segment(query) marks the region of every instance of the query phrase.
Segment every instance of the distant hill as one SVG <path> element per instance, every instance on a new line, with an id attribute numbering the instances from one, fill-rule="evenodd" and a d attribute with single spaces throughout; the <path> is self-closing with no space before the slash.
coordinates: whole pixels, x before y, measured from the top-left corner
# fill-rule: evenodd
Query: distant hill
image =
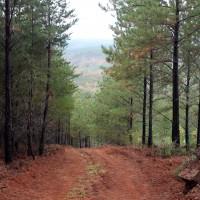
<path id="1" fill-rule="evenodd" d="M 101 79 L 102 75 L 102 71 L 101 67 L 108 67 L 108 64 L 105 59 L 105 55 L 102 52 L 101 46 L 108 46 L 112 45 L 112 41 L 110 40 L 71 40 L 65 54 L 67 59 L 74 65 L 77 67 L 77 73 L 81 74 L 79 78 L 78 77 L 77 82 L 81 90 L 82 89 L 88 91 L 95 91 L 99 80 Z"/>

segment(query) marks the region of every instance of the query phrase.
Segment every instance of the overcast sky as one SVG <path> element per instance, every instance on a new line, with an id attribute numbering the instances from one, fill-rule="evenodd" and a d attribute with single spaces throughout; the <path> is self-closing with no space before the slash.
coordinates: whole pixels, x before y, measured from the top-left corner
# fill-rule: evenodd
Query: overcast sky
<path id="1" fill-rule="evenodd" d="M 70 2 L 71 8 L 74 8 L 77 16 L 79 20 L 77 24 L 72 28 L 72 39 L 111 39 L 112 37 L 112 33 L 110 29 L 109 30 L 109 25 L 113 23 L 113 18 L 110 14 L 106 13 L 103 11 L 101 9 L 98 5 L 99 2 L 104 5 L 109 1 L 107 0 L 71 0 Z"/>

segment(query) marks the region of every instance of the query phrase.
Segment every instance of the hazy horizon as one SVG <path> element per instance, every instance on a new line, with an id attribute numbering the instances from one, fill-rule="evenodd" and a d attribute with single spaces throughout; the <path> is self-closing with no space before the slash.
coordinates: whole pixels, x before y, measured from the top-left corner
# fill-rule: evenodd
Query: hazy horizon
<path id="1" fill-rule="evenodd" d="M 70 7 L 74 9 L 75 9 L 75 13 L 77 17 L 79 20 L 76 25 L 72 28 L 72 31 L 71 40 L 81 39 L 82 40 L 86 39 L 87 40 L 92 40 L 97 39 L 95 40 L 106 39 L 112 39 L 112 32 L 110 29 L 110 25 L 114 23 L 114 19 L 111 15 L 110 13 L 106 13 L 98 6 L 99 2 L 104 5 L 105 5 L 110 1 L 106 0 L 83 0 L 85 1 L 78 0 L 74 0 L 70 2 Z"/>

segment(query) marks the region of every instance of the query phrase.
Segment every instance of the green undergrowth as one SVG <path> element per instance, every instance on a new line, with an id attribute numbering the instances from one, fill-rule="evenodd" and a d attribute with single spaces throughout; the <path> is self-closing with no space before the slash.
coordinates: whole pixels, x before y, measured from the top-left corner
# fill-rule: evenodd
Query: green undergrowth
<path id="1" fill-rule="evenodd" d="M 187 151 L 185 147 L 177 147 L 174 145 L 169 145 L 165 144 L 167 145 L 161 145 L 155 149 L 155 154 L 156 156 L 160 156 L 164 158 L 167 158 L 173 156 L 191 156 L 193 153 L 194 149 L 192 147 L 191 149 Z"/>

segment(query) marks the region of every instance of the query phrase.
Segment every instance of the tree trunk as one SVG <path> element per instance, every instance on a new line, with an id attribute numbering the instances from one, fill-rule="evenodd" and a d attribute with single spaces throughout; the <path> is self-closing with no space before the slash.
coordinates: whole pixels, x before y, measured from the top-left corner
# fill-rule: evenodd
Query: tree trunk
<path id="1" fill-rule="evenodd" d="M 70 145 L 73 146 L 74 144 L 74 140 L 72 136 L 70 136 Z"/>
<path id="2" fill-rule="evenodd" d="M 58 122 L 58 126 L 57 135 L 57 144 L 61 144 L 61 139 L 62 141 L 61 137 L 62 139 L 61 134 L 61 121 L 59 118 Z"/>
<path id="3" fill-rule="evenodd" d="M 88 147 L 91 148 L 91 138 L 92 137 L 88 136 Z"/>
<path id="4" fill-rule="evenodd" d="M 68 141 L 67 137 L 68 133 L 68 121 L 67 117 L 65 123 L 64 136 L 64 144 L 67 145 L 67 141 Z"/>
<path id="5" fill-rule="evenodd" d="M 34 160 L 35 158 L 32 147 L 32 80 L 33 82 L 32 77 L 33 76 L 31 71 L 30 83 L 29 94 L 28 111 L 29 109 L 28 117 L 27 132 L 27 154 L 28 156 L 32 156 Z"/>
<path id="6" fill-rule="evenodd" d="M 51 43 L 49 39 L 48 46 L 48 68 L 47 75 L 46 90 L 46 94 L 44 110 L 43 115 L 42 128 L 40 141 L 39 150 L 39 155 L 42 155 L 44 152 L 45 139 L 45 135 L 47 123 L 47 118 L 49 106 L 49 101 L 50 91 L 49 93 L 50 87 L 51 70 Z"/>
<path id="7" fill-rule="evenodd" d="M 28 85 L 29 83 L 29 92 L 28 109 L 28 116 L 27 133 L 27 154 L 28 156 L 32 156 L 34 160 L 35 158 L 32 147 L 32 114 L 33 110 L 32 105 L 33 93 L 33 71 L 32 67 L 33 68 L 32 62 L 31 60 L 30 73 L 30 79 Z M 31 10 L 32 14 L 31 19 L 31 26 L 32 42 L 32 58 L 31 58 L 33 61 L 33 33 L 34 29 L 33 18 L 33 8 L 31 5 Z"/>
<path id="8" fill-rule="evenodd" d="M 129 131 L 133 129 L 133 97 L 131 97 L 130 100 L 130 112 L 129 110 L 130 114 L 129 112 L 128 128 Z M 133 144 L 133 140 L 132 133 L 129 133 L 129 140 L 130 144 Z"/>
<path id="9" fill-rule="evenodd" d="M 200 146 L 200 80 L 199 83 L 199 99 L 198 112 L 198 122 L 197 135 L 197 148 L 199 148 Z"/>
<path id="10" fill-rule="evenodd" d="M 11 112 L 11 66 L 10 62 L 11 46 L 11 17 L 10 4 L 10 0 L 5 0 L 5 50 L 5 76 L 5 112 L 4 137 L 5 159 L 5 163 L 8 164 L 12 162 L 12 139 L 11 120 L 12 117 Z"/>
<path id="11" fill-rule="evenodd" d="M 150 66 L 150 84 L 149 99 L 149 131 L 148 142 L 148 146 L 151 147 L 153 143 L 153 100 L 154 84 L 153 70 L 153 66 L 151 63 Z M 152 62 L 153 56 L 153 52 L 151 49 L 151 53 L 150 58 Z"/>
<path id="12" fill-rule="evenodd" d="M 129 130 L 132 130 L 133 126 L 133 109 L 132 111 L 133 107 L 132 109 L 133 105 L 133 97 L 131 97 L 130 100 L 130 107 L 129 120 Z"/>
<path id="13" fill-rule="evenodd" d="M 145 73 L 144 80 L 144 90 L 143 105 L 143 125 L 142 140 L 142 144 L 145 145 L 146 143 L 146 111 L 147 97 L 147 78 Z"/>
<path id="14" fill-rule="evenodd" d="M 187 76 L 186 91 L 186 103 L 185 112 L 186 116 L 185 121 L 185 134 L 186 150 L 188 151 L 190 146 L 189 135 L 189 114 L 190 104 L 189 106 L 190 102 L 190 52 L 188 52 L 188 56 L 187 71 Z"/>
<path id="15" fill-rule="evenodd" d="M 180 139 L 179 120 L 179 31 L 180 27 L 179 20 L 180 16 L 179 4 L 180 4 L 179 0 L 176 0 L 176 21 L 174 29 L 174 33 L 173 52 L 173 112 L 172 131 L 172 141 L 176 146 L 180 146 Z"/>
<path id="16" fill-rule="evenodd" d="M 16 84 L 15 89 L 13 83 L 14 83 L 13 80 L 13 75 L 11 71 L 11 78 L 10 80 L 11 84 L 10 82 L 11 87 L 10 90 L 11 106 L 11 134 L 12 155 L 14 156 L 15 150 L 15 136 L 14 132 L 15 130 L 15 126 L 17 127 L 18 125 L 17 120 L 19 116 L 18 113 L 18 103 L 17 99 L 16 102 L 14 96 L 14 91 L 18 89 L 18 84 Z"/>
<path id="17" fill-rule="evenodd" d="M 68 126 L 67 124 L 68 129 L 66 130 L 68 130 L 68 134 L 71 135 L 71 114 L 69 112 L 68 119 Z"/>
<path id="18" fill-rule="evenodd" d="M 79 132 L 79 147 L 82 148 L 82 142 L 80 130 Z"/>
<path id="19" fill-rule="evenodd" d="M 49 107 L 50 88 L 51 70 L 51 37 L 50 30 L 48 30 L 48 38 L 47 55 L 47 74 L 46 91 L 45 104 L 43 114 L 42 128 L 40 141 L 39 150 L 39 155 L 42 155 L 44 152 L 45 141 L 45 137 L 47 122 L 47 118 Z M 48 6 L 48 28 L 52 27 L 51 26 L 50 8 L 49 4 Z"/>
<path id="20" fill-rule="evenodd" d="M 84 139 L 85 139 L 85 148 L 89 147 L 88 146 L 88 137 L 86 135 Z"/>

